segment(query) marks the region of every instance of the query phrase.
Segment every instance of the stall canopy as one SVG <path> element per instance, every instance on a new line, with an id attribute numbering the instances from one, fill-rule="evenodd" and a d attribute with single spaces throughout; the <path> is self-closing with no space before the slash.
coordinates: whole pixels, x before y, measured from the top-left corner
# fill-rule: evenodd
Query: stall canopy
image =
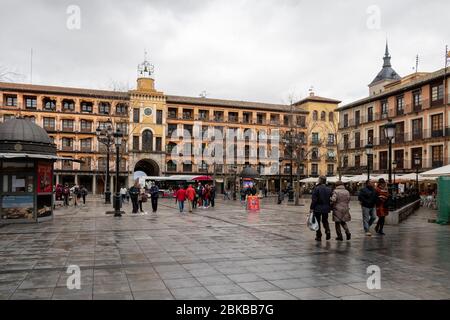
<path id="1" fill-rule="evenodd" d="M 406 174 L 399 177 L 398 180 L 403 181 L 416 181 L 416 173 L 408 173 L 410 174 Z M 423 174 L 419 174 L 418 176 L 418 180 L 421 181 L 425 181 L 436 180 L 436 177 L 425 177 L 421 175 Z"/>
<path id="2" fill-rule="evenodd" d="M 23 158 L 45 159 L 50 160 L 67 160 L 75 162 L 82 162 L 84 161 L 68 157 L 60 157 L 55 155 L 39 154 L 18 153 L 0 153 L 0 158 L 6 159 Z"/>
<path id="3" fill-rule="evenodd" d="M 440 176 L 450 176 L 450 165 L 448 165 L 434 169 L 422 173 L 420 174 L 424 177 L 436 177 L 436 178 Z"/>
<path id="4" fill-rule="evenodd" d="M 212 177 L 208 176 L 197 176 L 195 177 L 191 180 L 200 181 L 212 181 L 213 179 Z"/>
<path id="5" fill-rule="evenodd" d="M 300 180 L 300 182 L 305 183 L 314 183 L 318 182 L 318 178 L 309 177 L 311 178 L 307 178 Z"/>

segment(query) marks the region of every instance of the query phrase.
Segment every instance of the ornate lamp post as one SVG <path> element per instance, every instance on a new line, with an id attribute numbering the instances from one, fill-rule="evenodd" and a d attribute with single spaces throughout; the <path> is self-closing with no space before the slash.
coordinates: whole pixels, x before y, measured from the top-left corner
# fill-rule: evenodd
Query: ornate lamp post
<path id="1" fill-rule="evenodd" d="M 104 195 L 105 193 L 105 204 L 111 204 L 111 193 L 109 189 L 109 178 L 110 180 L 109 171 L 110 151 L 110 147 L 113 145 L 114 141 L 112 123 L 109 118 L 104 128 L 100 128 L 100 124 L 97 128 L 96 131 L 97 138 L 99 142 L 105 145 L 107 153 L 106 166 L 105 190 Z"/>
<path id="2" fill-rule="evenodd" d="M 124 212 L 120 211 L 121 207 L 121 200 L 120 191 L 119 180 L 120 158 L 120 148 L 122 143 L 123 135 L 123 134 L 119 128 L 117 128 L 113 135 L 114 137 L 116 149 L 116 183 L 115 185 L 116 187 L 114 199 L 114 216 L 116 217 L 120 217 Z"/>
<path id="3" fill-rule="evenodd" d="M 418 181 L 419 167 L 421 163 L 421 158 L 417 153 L 414 157 L 414 162 L 416 170 L 416 192 L 419 193 L 419 183 Z"/>
<path id="4" fill-rule="evenodd" d="M 393 162 L 392 160 L 393 174 L 393 183 L 395 192 L 397 193 L 398 189 L 397 191 L 396 176 L 397 161 L 395 159 Z"/>
<path id="5" fill-rule="evenodd" d="M 393 120 L 389 119 L 387 124 L 384 125 L 384 134 L 385 136 L 388 140 L 389 147 L 388 152 L 388 181 L 389 185 L 388 187 L 389 193 L 392 197 L 392 145 L 392 141 L 395 137 L 396 125 L 391 121 Z"/>
<path id="6" fill-rule="evenodd" d="M 367 157 L 367 179 L 370 180 L 370 162 L 371 158 L 373 155 L 373 146 L 370 142 L 365 146 L 365 150 Z"/>

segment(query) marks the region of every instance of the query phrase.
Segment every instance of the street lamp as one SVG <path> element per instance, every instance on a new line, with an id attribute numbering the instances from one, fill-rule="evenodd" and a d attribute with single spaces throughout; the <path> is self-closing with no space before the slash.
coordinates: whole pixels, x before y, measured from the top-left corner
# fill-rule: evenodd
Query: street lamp
<path id="1" fill-rule="evenodd" d="M 120 158 L 120 149 L 122 142 L 123 137 L 123 133 L 121 132 L 120 128 L 117 128 L 113 135 L 114 137 L 116 149 L 116 183 L 115 185 L 116 187 L 114 199 L 114 216 L 116 217 L 120 217 L 124 212 L 120 211 L 121 207 L 121 200 L 120 191 L 119 180 Z"/>
<path id="2" fill-rule="evenodd" d="M 393 120 L 389 119 L 387 124 L 384 125 L 384 134 L 385 136 L 388 140 L 389 147 L 388 152 L 388 178 L 389 184 L 388 188 L 389 192 L 389 195 L 392 196 L 392 141 L 395 137 L 396 125 L 391 121 Z"/>
<path id="3" fill-rule="evenodd" d="M 109 189 L 109 170 L 110 152 L 110 148 L 114 142 L 112 123 L 110 119 L 105 123 L 105 126 L 101 129 L 99 124 L 96 130 L 96 135 L 99 142 L 105 145 L 107 153 L 106 166 L 105 193 L 104 191 L 105 197 L 105 204 L 111 204 L 111 193 Z"/>
<path id="4" fill-rule="evenodd" d="M 419 167 L 421 163 L 421 156 L 420 158 L 419 154 L 415 154 L 414 158 L 414 162 L 416 170 L 416 192 L 419 193 L 419 183 L 418 181 Z"/>
<path id="5" fill-rule="evenodd" d="M 281 168 L 283 160 L 284 159 L 280 157 L 279 160 L 279 178 L 278 176 L 279 180 L 279 194 L 281 191 L 281 183 L 282 185 L 281 178 Z"/>
<path id="6" fill-rule="evenodd" d="M 365 151 L 367 156 L 367 180 L 370 180 L 370 160 L 373 154 L 373 146 L 370 141 L 365 147 Z"/>
<path id="7" fill-rule="evenodd" d="M 397 162 L 395 159 L 393 162 L 392 160 L 393 174 L 393 181 L 394 189 L 396 192 L 397 193 L 396 175 Z"/>

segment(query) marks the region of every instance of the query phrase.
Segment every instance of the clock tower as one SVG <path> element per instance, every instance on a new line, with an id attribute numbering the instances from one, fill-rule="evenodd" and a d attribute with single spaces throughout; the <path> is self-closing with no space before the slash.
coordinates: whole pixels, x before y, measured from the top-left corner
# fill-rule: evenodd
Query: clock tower
<path id="1" fill-rule="evenodd" d="M 146 53 L 144 61 L 137 66 L 137 85 L 136 89 L 129 92 L 130 96 L 130 136 L 128 148 L 130 156 L 129 186 L 133 185 L 135 179 L 135 175 L 160 176 L 164 174 L 165 169 L 165 140 L 167 109 L 164 93 L 156 90 L 154 80 L 154 66 L 147 59 Z"/>

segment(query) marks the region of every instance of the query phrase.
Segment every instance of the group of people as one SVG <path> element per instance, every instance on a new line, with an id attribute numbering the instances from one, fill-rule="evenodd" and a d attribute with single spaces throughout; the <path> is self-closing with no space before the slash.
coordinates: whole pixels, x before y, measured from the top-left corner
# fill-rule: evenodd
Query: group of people
<path id="1" fill-rule="evenodd" d="M 195 189 L 191 183 L 186 189 L 184 186 L 180 185 L 178 189 L 174 193 L 175 200 L 178 206 L 180 213 L 184 213 L 184 205 L 187 200 L 188 206 L 188 211 L 191 212 L 198 207 L 199 208 L 205 208 L 214 207 L 215 205 L 216 190 L 214 185 L 205 184 L 204 186 L 199 182 Z"/>
<path id="2" fill-rule="evenodd" d="M 254 196 L 257 194 L 257 190 L 255 185 L 250 186 L 246 185 L 248 186 L 243 186 L 240 191 L 241 202 L 244 206 L 245 205 L 247 197 L 250 196 Z"/>
<path id="3" fill-rule="evenodd" d="M 312 200 L 310 210 L 318 223 L 319 228 L 316 232 L 316 240 L 321 242 L 322 236 L 321 224 L 325 230 L 326 240 L 331 240 L 331 233 L 328 220 L 330 211 L 332 214 L 332 220 L 335 222 L 336 240 L 343 241 L 342 228 L 345 232 L 347 241 L 351 239 L 351 234 L 347 224 L 351 219 L 349 203 L 351 199 L 350 193 L 341 181 L 338 181 L 334 190 L 326 185 L 326 176 L 321 176 L 317 185 L 312 194 Z M 361 205 L 362 209 L 363 226 L 366 236 L 371 236 L 370 228 L 374 222 L 378 219 L 375 229 L 377 234 L 384 235 L 383 230 L 385 219 L 389 212 L 388 208 L 389 196 L 386 183 L 384 179 L 380 178 L 375 188 L 372 181 L 368 180 L 365 187 L 359 192 L 358 199 Z"/>
<path id="4" fill-rule="evenodd" d="M 76 206 L 81 203 L 81 198 L 84 206 L 86 203 L 86 197 L 88 193 L 87 189 L 84 185 L 78 186 L 80 185 L 73 185 L 71 188 L 67 183 L 63 185 L 59 184 L 55 185 L 55 200 L 59 201 L 63 201 L 64 206 L 69 206 L 71 199 L 74 206 Z"/>
<path id="5" fill-rule="evenodd" d="M 137 179 L 133 186 L 127 190 L 123 185 L 120 191 L 123 203 L 128 196 L 132 203 L 132 214 L 137 214 L 139 210 L 139 212 L 144 214 L 146 213 L 143 208 L 143 203 L 146 203 L 150 197 L 152 208 L 152 212 L 156 214 L 158 206 L 159 190 L 158 186 L 154 183 L 152 183 L 149 189 L 141 185 Z"/>

